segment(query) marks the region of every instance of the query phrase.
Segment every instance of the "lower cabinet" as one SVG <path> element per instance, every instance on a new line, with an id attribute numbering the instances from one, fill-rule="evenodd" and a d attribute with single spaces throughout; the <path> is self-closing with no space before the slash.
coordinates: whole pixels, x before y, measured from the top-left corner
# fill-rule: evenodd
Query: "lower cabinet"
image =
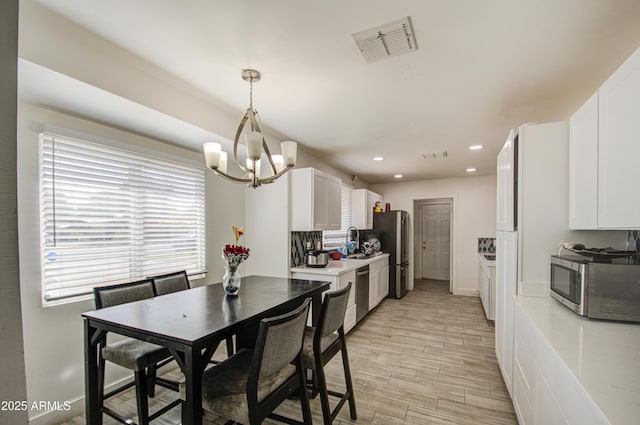
<path id="1" fill-rule="evenodd" d="M 325 273 L 321 269 L 304 271 L 301 268 L 291 272 L 291 277 L 295 279 L 314 280 L 330 281 L 330 287 L 329 291 L 334 291 L 346 287 L 350 281 L 352 285 L 345 315 L 344 324 L 345 332 L 349 332 L 356 324 L 356 268 L 355 267 L 350 270 L 345 270 L 336 275 Z M 377 258 L 371 259 L 369 265 L 369 311 L 377 306 L 389 293 L 389 273 L 388 254 Z M 311 314 L 307 323 L 311 325 Z"/>
<path id="2" fill-rule="evenodd" d="M 377 306 L 389 293 L 389 268 L 388 259 L 385 257 L 370 264 L 369 285 L 369 310 L 371 310 Z"/>
<path id="3" fill-rule="evenodd" d="M 510 395 L 512 394 L 513 357 L 514 331 L 513 325 L 514 303 L 513 298 L 516 294 L 517 282 L 517 233 L 497 231 L 496 236 L 496 283 L 495 332 L 496 356 L 505 384 Z"/>
<path id="4" fill-rule="evenodd" d="M 350 281 L 352 285 L 346 311 L 344 324 L 346 333 L 356 325 L 356 303 L 355 270 L 351 270 L 337 275 L 324 275 L 320 276 L 316 273 L 294 272 L 290 276 L 295 279 L 315 280 L 330 281 L 330 287 L 329 291 L 334 291 L 346 287 Z M 308 323 L 310 326 L 312 314 L 309 315 Z"/>
<path id="5" fill-rule="evenodd" d="M 347 310 L 346 310 L 344 323 L 345 333 L 350 331 L 354 327 L 356 323 L 356 291 L 355 282 L 356 278 L 355 274 L 356 274 L 355 270 L 352 270 L 343 274 L 339 275 L 339 285 L 338 289 L 341 289 L 347 286 L 350 281 L 352 285 L 349 298 L 347 305 Z"/>
<path id="6" fill-rule="evenodd" d="M 479 294 L 486 316 L 488 320 L 495 320 L 496 298 L 496 269 L 495 265 L 489 264 L 480 254 L 479 279 Z"/>
<path id="7" fill-rule="evenodd" d="M 516 302 L 514 312 L 514 361 L 512 387 L 512 398 L 515 411 L 520 425 L 570 425 L 603 425 L 608 423 L 579 382 L 558 356 L 519 305 Z"/>

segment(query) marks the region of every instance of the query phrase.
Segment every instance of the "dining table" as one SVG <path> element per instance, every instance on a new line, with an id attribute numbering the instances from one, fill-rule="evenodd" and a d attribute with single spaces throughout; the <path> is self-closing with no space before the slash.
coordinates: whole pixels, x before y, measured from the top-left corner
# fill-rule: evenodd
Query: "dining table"
<path id="1" fill-rule="evenodd" d="M 313 325 L 317 324 L 322 302 L 322 293 L 330 288 L 330 282 L 263 276 L 243 276 L 239 293 L 233 296 L 226 295 L 221 284 L 213 284 L 88 312 L 82 314 L 84 325 L 85 391 L 86 424 L 91 425 L 102 425 L 102 414 L 99 402 L 99 380 L 98 353 L 100 342 L 107 333 L 113 333 L 153 343 L 167 348 L 184 374 L 184 400 L 182 404 L 182 425 L 202 425 L 202 375 L 219 344 L 231 335 L 236 335 L 236 343 L 239 348 L 252 348 L 260 321 L 264 318 L 276 316 L 297 307 L 308 298 L 312 300 L 311 319 Z"/>

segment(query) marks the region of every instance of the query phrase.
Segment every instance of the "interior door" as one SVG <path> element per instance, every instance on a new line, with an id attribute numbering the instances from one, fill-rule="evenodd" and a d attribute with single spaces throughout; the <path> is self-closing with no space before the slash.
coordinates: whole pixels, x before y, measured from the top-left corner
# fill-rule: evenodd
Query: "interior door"
<path id="1" fill-rule="evenodd" d="M 450 204 L 421 204 L 422 235 L 421 239 L 422 249 L 422 275 L 423 279 L 449 280 L 450 276 L 450 224 L 451 208 Z"/>

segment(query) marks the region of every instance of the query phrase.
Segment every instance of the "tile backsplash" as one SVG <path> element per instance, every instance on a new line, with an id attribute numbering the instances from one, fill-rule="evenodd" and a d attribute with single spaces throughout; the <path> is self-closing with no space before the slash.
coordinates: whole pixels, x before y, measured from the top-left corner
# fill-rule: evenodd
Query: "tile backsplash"
<path id="1" fill-rule="evenodd" d="M 478 253 L 495 253 L 496 249 L 495 238 L 478 238 Z"/>
<path id="2" fill-rule="evenodd" d="M 307 242 L 311 242 L 312 246 L 315 248 L 317 240 L 318 241 L 322 242 L 322 231 L 299 232 L 291 232 L 291 260 L 290 262 L 292 267 L 296 267 L 305 264 L 304 251 L 305 253 Z"/>

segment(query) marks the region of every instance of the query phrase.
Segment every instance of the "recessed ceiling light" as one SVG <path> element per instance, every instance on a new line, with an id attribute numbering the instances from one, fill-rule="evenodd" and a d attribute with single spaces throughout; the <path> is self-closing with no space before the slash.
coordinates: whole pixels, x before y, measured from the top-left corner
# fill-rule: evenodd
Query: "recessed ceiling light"
<path id="1" fill-rule="evenodd" d="M 381 156 L 377 156 L 373 158 L 373 160 L 378 161 L 382 161 L 384 158 Z"/>
<path id="2" fill-rule="evenodd" d="M 475 172 L 476 170 L 476 168 L 468 168 L 467 167 L 466 172 Z"/>
<path id="3" fill-rule="evenodd" d="M 469 147 L 470 150 L 479 150 L 484 148 L 484 145 L 474 145 Z"/>
<path id="4" fill-rule="evenodd" d="M 397 179 L 404 177 L 403 176 L 402 174 L 396 174 L 395 173 L 394 178 L 398 178 Z"/>

